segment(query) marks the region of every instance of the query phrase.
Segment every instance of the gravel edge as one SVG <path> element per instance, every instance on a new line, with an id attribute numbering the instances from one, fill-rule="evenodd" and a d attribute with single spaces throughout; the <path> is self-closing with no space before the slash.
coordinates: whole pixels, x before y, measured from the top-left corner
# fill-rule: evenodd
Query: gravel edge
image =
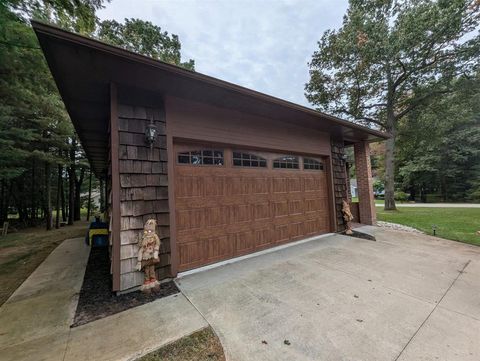
<path id="1" fill-rule="evenodd" d="M 381 221 L 377 221 L 377 226 L 388 229 L 410 232 L 411 233 L 416 233 L 423 234 L 425 233 L 415 228 L 395 223 Z"/>

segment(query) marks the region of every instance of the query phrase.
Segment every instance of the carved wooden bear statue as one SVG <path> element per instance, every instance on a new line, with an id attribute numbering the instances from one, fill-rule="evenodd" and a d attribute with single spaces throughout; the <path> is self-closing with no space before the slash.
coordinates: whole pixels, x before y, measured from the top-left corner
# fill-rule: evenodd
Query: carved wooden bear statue
<path id="1" fill-rule="evenodd" d="M 138 244 L 139 248 L 138 253 L 136 269 L 139 271 L 143 270 L 144 274 L 144 282 L 140 289 L 144 292 L 150 293 L 153 288 L 157 292 L 159 289 L 159 283 L 156 278 L 155 265 L 160 262 L 159 258 L 160 240 L 156 232 L 156 220 L 152 219 L 148 219 L 145 224 L 142 237 Z"/>

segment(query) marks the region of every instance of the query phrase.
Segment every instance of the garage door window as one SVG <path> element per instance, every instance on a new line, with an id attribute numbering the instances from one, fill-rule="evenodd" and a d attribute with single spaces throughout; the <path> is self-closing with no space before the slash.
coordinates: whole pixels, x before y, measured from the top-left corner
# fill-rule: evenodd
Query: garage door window
<path id="1" fill-rule="evenodd" d="M 304 169 L 307 170 L 323 170 L 324 168 L 322 163 L 314 159 L 310 158 L 304 158 Z"/>
<path id="2" fill-rule="evenodd" d="M 276 159 L 273 162 L 273 168 L 280 169 L 299 169 L 299 161 L 298 157 L 290 155 L 286 155 Z"/>
<path id="3" fill-rule="evenodd" d="M 179 164 L 204 165 L 215 165 L 220 166 L 224 165 L 224 155 L 223 150 L 205 149 L 207 150 L 199 150 L 183 152 L 179 152 L 177 159 Z"/>
<path id="4" fill-rule="evenodd" d="M 238 152 L 234 151 L 233 154 L 233 165 L 235 166 L 250 167 L 259 167 L 266 168 L 267 164 L 266 159 L 260 157 L 253 154 L 248 153 L 244 152 Z"/>

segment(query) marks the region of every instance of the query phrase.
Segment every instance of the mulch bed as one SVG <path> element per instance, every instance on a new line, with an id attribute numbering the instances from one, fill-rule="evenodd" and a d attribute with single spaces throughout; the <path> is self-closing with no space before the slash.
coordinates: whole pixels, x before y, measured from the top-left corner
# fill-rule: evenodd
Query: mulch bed
<path id="1" fill-rule="evenodd" d="M 160 285 L 160 291 L 156 293 L 146 294 L 138 291 L 116 296 L 111 290 L 110 262 L 107 248 L 93 248 L 91 251 L 85 273 L 83 284 L 79 295 L 79 299 L 75 315 L 74 321 L 71 327 L 75 327 L 133 308 L 173 294 L 179 293 L 178 289 L 173 281 L 165 282 Z"/>

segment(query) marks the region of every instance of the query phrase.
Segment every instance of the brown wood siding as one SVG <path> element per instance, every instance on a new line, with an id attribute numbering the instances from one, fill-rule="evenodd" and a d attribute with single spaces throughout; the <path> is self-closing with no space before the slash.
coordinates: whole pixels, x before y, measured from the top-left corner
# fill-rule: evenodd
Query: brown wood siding
<path id="1" fill-rule="evenodd" d="M 142 232 L 144 223 L 148 218 L 155 218 L 158 223 L 157 231 L 162 243 L 160 251 L 160 263 L 157 269 L 157 276 L 161 279 L 170 276 L 170 245 L 167 154 L 165 117 L 163 109 L 119 104 L 119 161 L 121 229 L 120 233 L 121 249 L 121 289 L 125 290 L 140 285 L 144 279 L 142 273 L 134 270 L 137 253 L 137 243 Z M 158 130 L 157 140 L 151 149 L 145 140 L 145 127 L 152 119 Z"/>
<path id="2" fill-rule="evenodd" d="M 300 153 L 330 155 L 330 134 L 298 126 L 275 119 L 251 115 L 232 110 L 226 109 L 173 97 L 166 97 L 165 101 L 166 115 L 168 122 L 169 134 L 174 138 L 192 139 L 260 148 L 271 150 L 286 150 Z"/>
<path id="3" fill-rule="evenodd" d="M 346 165 L 343 156 L 345 155 L 344 144 L 343 140 L 332 138 L 331 144 L 332 158 L 332 166 L 333 184 L 335 208 L 335 215 L 337 227 L 337 231 L 341 232 L 345 230 L 345 224 L 342 212 L 342 201 L 344 200 L 348 201 L 347 178 Z"/>
<path id="4" fill-rule="evenodd" d="M 279 154 L 246 150 L 267 160 L 268 168 L 255 168 L 232 166 L 232 148 L 220 148 L 224 153 L 224 166 L 179 164 L 175 164 L 175 202 L 176 238 L 178 257 L 178 270 L 182 271 L 268 248 L 330 231 L 331 225 L 326 158 L 318 157 L 324 164 L 324 170 L 302 170 L 302 157 L 298 157 L 300 161 L 300 169 L 272 169 L 273 159 L 285 154 Z M 175 151 L 202 149 L 200 144 L 175 146 Z M 212 148 L 207 143 L 204 148 Z"/>

